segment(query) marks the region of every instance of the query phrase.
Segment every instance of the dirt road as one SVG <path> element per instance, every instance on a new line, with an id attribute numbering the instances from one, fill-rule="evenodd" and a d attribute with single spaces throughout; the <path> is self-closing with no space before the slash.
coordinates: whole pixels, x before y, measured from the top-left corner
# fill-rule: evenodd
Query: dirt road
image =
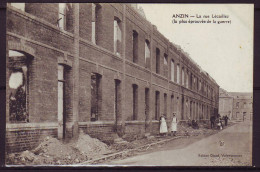
<path id="1" fill-rule="evenodd" d="M 168 144 L 162 146 L 162 148 L 159 147 L 158 151 L 136 156 L 122 160 L 118 160 L 112 161 L 105 164 L 114 165 L 129 165 L 138 166 L 142 165 L 149 166 L 251 166 L 252 144 L 251 142 L 252 138 L 252 124 L 248 122 L 243 122 L 232 126 L 214 135 L 205 138 L 198 141 L 193 139 L 190 144 L 186 140 L 183 146 L 181 141 L 176 142 L 172 145 Z M 176 145 L 177 142 L 180 145 Z"/>

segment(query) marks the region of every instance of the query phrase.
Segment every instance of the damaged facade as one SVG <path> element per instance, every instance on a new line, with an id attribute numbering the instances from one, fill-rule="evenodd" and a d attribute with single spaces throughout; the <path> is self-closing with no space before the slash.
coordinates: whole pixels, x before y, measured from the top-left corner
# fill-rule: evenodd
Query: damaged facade
<path id="1" fill-rule="evenodd" d="M 109 141 L 126 134 L 142 134 L 146 133 L 157 134 L 159 130 L 159 118 L 162 114 L 166 115 L 168 124 L 170 124 L 173 112 L 177 112 L 177 118 L 185 123 L 188 119 L 207 120 L 218 113 L 219 85 L 192 60 L 188 55 L 162 35 L 153 25 L 144 18 L 143 12 L 138 12 L 138 8 L 129 4 L 75 3 L 60 4 L 56 3 L 26 3 L 18 6 L 18 4 L 7 4 L 7 81 L 6 86 L 7 90 L 6 139 L 6 152 L 14 152 L 34 148 L 44 136 L 49 135 L 62 139 L 77 137 L 80 129 L 92 136 L 105 141 Z"/>
<path id="2" fill-rule="evenodd" d="M 252 120 L 253 118 L 253 97 L 252 99 L 253 94 L 252 93 L 238 92 L 228 92 L 225 90 L 221 88 L 219 90 L 219 113 L 221 116 L 225 116 L 226 115 L 232 120 L 236 120 L 240 121 L 245 120 Z"/>

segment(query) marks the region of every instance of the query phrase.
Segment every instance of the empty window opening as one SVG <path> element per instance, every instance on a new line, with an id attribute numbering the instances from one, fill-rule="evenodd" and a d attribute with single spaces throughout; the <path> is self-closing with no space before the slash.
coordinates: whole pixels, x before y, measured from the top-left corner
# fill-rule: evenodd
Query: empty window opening
<path id="1" fill-rule="evenodd" d="M 92 41 L 95 45 L 96 43 L 96 4 L 94 3 L 92 3 Z"/>
<path id="2" fill-rule="evenodd" d="M 150 44 L 148 40 L 145 40 L 145 63 L 146 67 L 145 65 L 146 68 L 150 66 Z"/>
<path id="3" fill-rule="evenodd" d="M 236 118 L 238 118 L 239 114 L 239 112 L 236 112 Z"/>
<path id="4" fill-rule="evenodd" d="M 121 21 L 117 18 L 115 16 L 114 21 L 114 53 L 118 55 L 120 55 L 121 49 L 122 34 L 121 31 Z"/>
<path id="5" fill-rule="evenodd" d="M 101 89 L 101 80 L 102 76 L 96 73 L 91 73 L 91 121 L 96 121 L 100 119 L 101 107 L 102 98 Z"/>
<path id="6" fill-rule="evenodd" d="M 193 119 L 192 106 L 192 101 L 190 101 L 190 119 Z"/>
<path id="7" fill-rule="evenodd" d="M 133 62 L 136 63 L 138 62 L 138 34 L 134 29 L 133 32 L 132 38 L 133 42 L 133 46 L 132 44 L 133 48 Z"/>
<path id="8" fill-rule="evenodd" d="M 174 111 L 174 95 L 171 95 L 171 107 L 170 105 L 171 109 L 172 114 Z"/>
<path id="9" fill-rule="evenodd" d="M 59 3 L 59 8 L 58 23 L 58 27 L 61 29 L 65 30 L 66 28 L 65 29 L 66 23 L 66 3 Z"/>
<path id="10" fill-rule="evenodd" d="M 201 119 L 205 118 L 204 117 L 204 105 L 200 105 L 202 106 L 202 111 L 200 120 Z"/>
<path id="11" fill-rule="evenodd" d="M 145 112 L 146 122 L 149 118 L 149 109 L 150 111 L 149 103 L 150 101 L 149 88 L 145 88 Z"/>
<path id="12" fill-rule="evenodd" d="M 191 72 L 190 77 L 190 89 L 192 89 L 193 85 L 193 74 Z"/>
<path id="13" fill-rule="evenodd" d="M 26 55 L 17 51 L 15 51 L 9 50 L 8 69 L 9 67 L 9 78 L 8 82 L 9 88 L 9 121 L 12 122 L 29 122 L 29 116 L 28 109 L 29 101 L 28 103 L 29 93 L 29 72 L 28 72 L 30 67 L 31 59 Z"/>
<path id="14" fill-rule="evenodd" d="M 196 88 L 196 76 L 193 76 L 193 86 L 195 90 Z"/>
<path id="15" fill-rule="evenodd" d="M 182 68 L 182 85 L 186 84 L 185 83 L 185 75 L 184 68 Z"/>
<path id="16" fill-rule="evenodd" d="M 189 111 L 188 112 L 189 105 L 189 101 L 187 99 L 185 105 L 186 106 L 185 111 L 186 117 L 189 117 L 189 113 L 188 115 Z"/>
<path id="17" fill-rule="evenodd" d="M 188 88 L 189 82 L 189 72 L 187 70 L 186 77 L 186 88 Z"/>
<path id="18" fill-rule="evenodd" d="M 164 93 L 164 114 L 167 118 L 167 95 L 168 94 Z"/>
<path id="19" fill-rule="evenodd" d="M 165 77 L 168 77 L 168 55 L 166 54 L 164 54 L 164 61 L 163 74 Z"/>
<path id="20" fill-rule="evenodd" d="M 133 120 L 137 120 L 138 112 L 138 86 L 134 84 L 133 87 Z"/>
<path id="21" fill-rule="evenodd" d="M 168 65 L 168 55 L 166 54 L 164 54 L 164 65 Z"/>
<path id="22" fill-rule="evenodd" d="M 160 72 L 160 51 L 157 47 L 156 49 L 156 73 L 159 74 Z"/>
<path id="23" fill-rule="evenodd" d="M 196 90 L 199 90 L 199 78 L 197 76 L 196 81 Z"/>
<path id="24" fill-rule="evenodd" d="M 239 102 L 236 102 L 236 108 L 239 108 Z"/>
<path id="25" fill-rule="evenodd" d="M 180 84 L 180 66 L 181 65 L 177 64 L 177 83 Z"/>
<path id="26" fill-rule="evenodd" d="M 181 118 L 183 121 L 184 117 L 184 105 L 185 107 L 184 102 L 184 97 L 182 95 L 182 105 L 181 109 L 182 109 L 181 114 Z"/>
<path id="27" fill-rule="evenodd" d="M 174 81 L 174 73 L 175 75 L 174 71 L 175 73 L 174 68 L 174 62 L 175 61 L 171 60 L 171 81 L 175 82 Z"/>
<path id="28" fill-rule="evenodd" d="M 159 120 L 160 112 L 160 93 L 161 92 L 157 91 L 155 93 L 155 120 Z"/>
<path id="29" fill-rule="evenodd" d="M 99 44 L 97 43 L 98 37 L 98 33 L 99 25 L 101 17 L 101 7 L 100 5 L 96 3 L 92 3 L 92 38 L 91 36 L 92 42 L 95 44 Z"/>
<path id="30" fill-rule="evenodd" d="M 119 119 L 120 117 L 121 119 L 121 98 L 122 100 L 121 93 L 121 81 L 119 80 L 115 80 L 115 114 L 116 124 Z"/>

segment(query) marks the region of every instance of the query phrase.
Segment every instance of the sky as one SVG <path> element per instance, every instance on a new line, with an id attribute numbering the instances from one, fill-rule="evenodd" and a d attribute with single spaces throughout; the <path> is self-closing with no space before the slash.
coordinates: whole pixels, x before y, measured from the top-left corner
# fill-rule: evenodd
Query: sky
<path id="1" fill-rule="evenodd" d="M 253 15 L 254 6 L 251 4 L 138 4 L 138 6 L 143 8 L 147 19 L 153 24 L 156 25 L 158 30 L 167 38 L 172 42 L 181 46 L 182 49 L 189 54 L 191 58 L 217 82 L 220 87 L 230 92 L 252 92 L 253 88 Z M 223 14 L 229 16 L 229 18 L 214 18 L 214 20 L 219 20 L 231 21 L 231 24 L 202 24 L 172 24 L 173 14 L 189 14 L 189 16 L 210 15 L 210 20 L 212 21 L 212 15 L 219 15 Z M 195 20 L 200 20 L 202 19 L 188 17 L 188 19 Z"/>

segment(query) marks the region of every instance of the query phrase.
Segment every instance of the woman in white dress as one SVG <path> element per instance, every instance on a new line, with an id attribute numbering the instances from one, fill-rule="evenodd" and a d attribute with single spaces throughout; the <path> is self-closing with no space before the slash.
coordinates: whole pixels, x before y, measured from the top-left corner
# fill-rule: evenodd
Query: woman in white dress
<path id="1" fill-rule="evenodd" d="M 177 128 L 177 119 L 176 114 L 174 111 L 173 116 L 171 130 L 171 134 L 175 136 L 176 136 Z"/>
<path id="2" fill-rule="evenodd" d="M 167 128 L 167 126 L 166 121 L 164 116 L 161 116 L 160 121 L 160 134 L 162 135 L 166 135 L 168 131 Z"/>

